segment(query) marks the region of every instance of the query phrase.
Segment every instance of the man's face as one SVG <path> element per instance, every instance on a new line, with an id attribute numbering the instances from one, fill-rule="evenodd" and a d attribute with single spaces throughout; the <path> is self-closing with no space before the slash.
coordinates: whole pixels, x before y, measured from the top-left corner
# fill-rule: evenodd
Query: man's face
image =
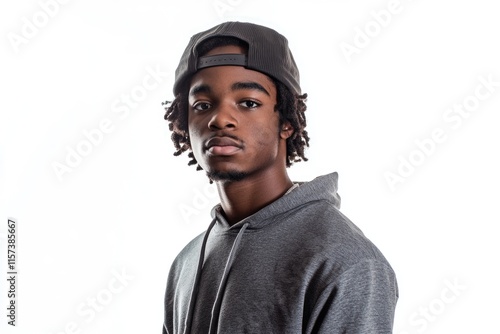
<path id="1" fill-rule="evenodd" d="M 189 90 L 188 107 L 188 124 L 191 147 L 197 161 L 213 181 L 235 181 L 259 174 L 273 173 L 282 168 L 285 169 L 286 139 L 291 133 L 279 129 L 279 113 L 274 110 L 276 103 L 276 87 L 269 77 L 259 72 L 246 69 L 241 66 L 217 66 L 200 70 L 192 78 Z M 243 49 L 237 46 L 226 46 L 213 49 L 207 55 L 230 53 L 243 53 Z"/>

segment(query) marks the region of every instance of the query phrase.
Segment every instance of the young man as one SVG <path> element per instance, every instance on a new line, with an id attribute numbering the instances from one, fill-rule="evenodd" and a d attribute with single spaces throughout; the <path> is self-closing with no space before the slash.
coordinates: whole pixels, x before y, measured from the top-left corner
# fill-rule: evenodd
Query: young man
<path id="1" fill-rule="evenodd" d="M 398 292 L 394 272 L 382 254 L 351 221 L 339 212 L 340 198 L 337 193 L 337 173 L 321 176 L 307 183 L 293 183 L 288 176 L 286 168 L 296 161 L 305 160 L 304 149 L 309 140 L 305 127 L 305 94 L 301 93 L 298 70 L 285 37 L 268 28 L 248 23 L 226 22 L 192 37 L 177 68 L 174 89 L 175 100 L 167 105 L 165 117 L 168 121 L 177 155 L 189 151 L 190 165 L 197 164 L 217 186 L 220 202 L 212 211 L 212 221 L 207 231 L 194 239 L 180 252 L 171 267 L 166 288 L 164 333 L 330 333 L 391 333 Z"/>

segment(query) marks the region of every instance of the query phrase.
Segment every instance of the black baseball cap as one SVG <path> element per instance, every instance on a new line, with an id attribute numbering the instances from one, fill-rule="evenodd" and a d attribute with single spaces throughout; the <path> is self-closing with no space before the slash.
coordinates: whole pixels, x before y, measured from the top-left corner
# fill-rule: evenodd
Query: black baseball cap
<path id="1" fill-rule="evenodd" d="M 301 93 L 299 72 L 288 44 L 288 40 L 282 35 L 270 28 L 252 23 L 242 22 L 225 22 L 205 31 L 193 35 L 181 58 L 175 73 L 175 79 L 173 91 L 175 96 L 179 93 L 184 82 L 200 69 L 213 66 L 236 65 L 263 73 L 281 82 L 293 93 L 300 95 Z M 200 57 L 198 50 L 199 45 L 212 37 L 235 37 L 249 44 L 247 54 L 224 54 Z"/>

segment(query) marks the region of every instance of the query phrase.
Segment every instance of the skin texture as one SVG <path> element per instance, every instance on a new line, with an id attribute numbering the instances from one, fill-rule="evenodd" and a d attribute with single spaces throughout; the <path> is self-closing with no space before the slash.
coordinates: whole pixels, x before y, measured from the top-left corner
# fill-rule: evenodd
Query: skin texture
<path id="1" fill-rule="evenodd" d="M 191 148 L 197 161 L 216 184 L 224 213 L 229 223 L 233 224 L 254 213 L 283 195 L 293 185 L 286 172 L 286 140 L 294 132 L 289 124 L 279 125 L 279 113 L 275 111 L 276 99 L 276 87 L 269 77 L 264 74 L 238 66 L 217 66 L 200 70 L 192 77 L 189 92 L 188 124 Z M 236 46 L 225 46 L 212 49 L 207 55 L 230 53 L 244 53 L 243 48 Z"/>

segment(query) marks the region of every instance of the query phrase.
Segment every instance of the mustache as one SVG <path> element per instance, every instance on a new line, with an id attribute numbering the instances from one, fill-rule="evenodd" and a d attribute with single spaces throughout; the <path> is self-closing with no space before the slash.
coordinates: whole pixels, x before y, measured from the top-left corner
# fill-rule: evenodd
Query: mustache
<path id="1" fill-rule="evenodd" d="M 244 145 L 244 141 L 242 140 L 237 136 L 233 134 L 224 132 L 218 132 L 207 138 L 203 143 L 203 147 L 207 149 L 208 148 L 212 146 L 218 145 L 223 146 L 236 146 L 242 148 Z"/>

